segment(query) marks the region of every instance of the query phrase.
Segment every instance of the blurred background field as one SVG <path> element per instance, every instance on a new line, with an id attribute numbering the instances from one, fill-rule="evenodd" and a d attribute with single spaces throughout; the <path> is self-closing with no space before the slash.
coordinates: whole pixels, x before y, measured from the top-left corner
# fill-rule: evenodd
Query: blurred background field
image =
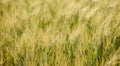
<path id="1" fill-rule="evenodd" d="M 0 66 L 120 66 L 120 0 L 0 0 Z"/>

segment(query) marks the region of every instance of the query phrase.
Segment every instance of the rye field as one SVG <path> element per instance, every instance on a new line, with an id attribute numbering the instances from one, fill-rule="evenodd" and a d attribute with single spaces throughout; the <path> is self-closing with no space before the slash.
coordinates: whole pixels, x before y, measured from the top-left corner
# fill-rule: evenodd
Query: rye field
<path id="1" fill-rule="evenodd" d="M 120 0 L 0 0 L 0 66 L 120 66 Z"/>

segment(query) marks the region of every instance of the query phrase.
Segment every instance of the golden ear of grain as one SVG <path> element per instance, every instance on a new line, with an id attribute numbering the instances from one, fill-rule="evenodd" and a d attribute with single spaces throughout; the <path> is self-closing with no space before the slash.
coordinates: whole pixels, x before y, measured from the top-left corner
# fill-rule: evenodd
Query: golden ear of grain
<path id="1" fill-rule="evenodd" d="M 120 0 L 0 0 L 0 66 L 53 66 L 120 66 L 120 34 L 120 6 L 119 2 Z"/>

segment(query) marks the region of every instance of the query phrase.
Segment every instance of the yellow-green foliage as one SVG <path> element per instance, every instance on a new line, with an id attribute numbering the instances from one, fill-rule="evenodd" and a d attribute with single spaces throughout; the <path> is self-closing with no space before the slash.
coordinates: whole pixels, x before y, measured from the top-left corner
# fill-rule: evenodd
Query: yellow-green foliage
<path id="1" fill-rule="evenodd" d="M 0 66 L 120 66 L 120 0 L 0 0 Z"/>

